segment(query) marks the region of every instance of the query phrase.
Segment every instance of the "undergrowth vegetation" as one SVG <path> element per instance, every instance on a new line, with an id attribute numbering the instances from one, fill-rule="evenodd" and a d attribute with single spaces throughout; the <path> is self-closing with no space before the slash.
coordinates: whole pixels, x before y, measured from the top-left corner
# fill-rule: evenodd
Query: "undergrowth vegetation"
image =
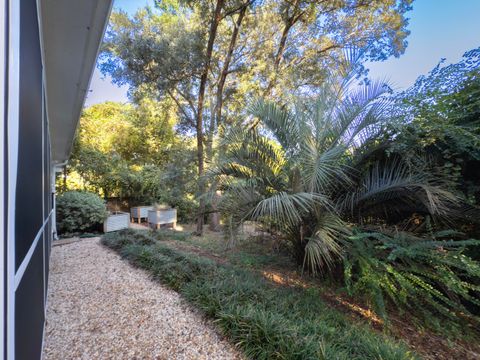
<path id="1" fill-rule="evenodd" d="M 442 329 L 459 333 L 467 333 L 465 326 L 472 328 L 479 326 L 480 264 L 465 254 L 466 247 L 480 245 L 479 240 L 452 240 L 452 232 L 434 233 L 431 239 L 419 238 L 410 233 L 398 232 L 388 235 L 384 233 L 360 232 L 353 235 L 346 240 L 346 250 L 343 259 L 344 279 L 347 290 L 352 294 L 359 295 L 371 301 L 376 311 L 382 318 L 387 319 L 386 302 L 390 301 L 401 311 L 406 311 L 415 316 L 421 317 L 424 322 L 438 330 Z"/>
<path id="2" fill-rule="evenodd" d="M 403 345 L 381 334 L 375 333 L 366 325 L 353 322 L 344 315 L 326 305 L 321 299 L 317 289 L 291 288 L 277 287 L 253 272 L 231 266 L 219 265 L 211 260 L 178 251 L 162 243 L 161 239 L 165 236 L 158 232 L 137 232 L 129 230 L 106 234 L 102 239 L 103 244 L 117 251 L 131 263 L 150 272 L 154 278 L 182 294 L 188 301 L 200 309 L 217 324 L 233 343 L 240 347 L 246 356 L 253 359 L 413 359 L 418 358 Z"/>
<path id="3" fill-rule="evenodd" d="M 248 110 L 253 122 L 225 129 L 222 139 L 224 152 L 219 155 L 216 165 L 209 173 L 211 181 L 224 192 L 217 206 L 224 217 L 226 238 L 233 244 L 243 223 L 253 221 L 280 242 L 304 270 L 324 278 L 333 278 L 344 285 L 350 293 L 367 299 L 383 319 L 387 321 L 387 307 L 392 304 L 400 311 L 407 311 L 423 321 L 440 329 L 448 328 L 458 333 L 466 328 L 478 328 L 480 311 L 480 265 L 474 251 L 480 243 L 477 239 L 480 209 L 474 197 L 462 192 L 459 177 L 447 176 L 449 166 L 434 155 L 436 151 L 417 148 L 413 152 L 398 148 L 398 135 L 412 130 L 397 113 L 388 88 L 384 83 L 372 81 L 359 87 L 355 75 L 356 58 L 354 52 L 319 88 L 315 97 L 297 98 L 295 102 L 283 104 L 261 99 L 252 102 Z M 479 80 L 480 57 L 478 51 L 470 53 L 458 67 L 464 67 L 468 78 L 476 84 Z M 462 105 L 470 110 L 466 113 L 478 128 L 478 105 L 473 97 L 462 98 Z M 445 103 L 444 116 L 451 116 L 451 109 Z M 423 134 L 415 139 L 421 143 Z M 417 97 L 423 96 L 419 89 Z M 472 130 L 471 136 L 478 139 Z"/>

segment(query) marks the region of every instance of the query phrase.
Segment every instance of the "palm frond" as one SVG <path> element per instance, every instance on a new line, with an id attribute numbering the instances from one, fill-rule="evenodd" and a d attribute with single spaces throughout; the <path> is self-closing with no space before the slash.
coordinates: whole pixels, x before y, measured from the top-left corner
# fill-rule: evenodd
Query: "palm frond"
<path id="1" fill-rule="evenodd" d="M 342 248 L 339 240 L 347 235 L 346 226 L 340 218 L 333 214 L 328 212 L 322 212 L 321 214 L 317 219 L 317 225 L 313 235 L 305 240 L 307 241 L 305 248 L 305 252 L 303 264 L 303 269 L 309 269 L 314 275 L 320 270 L 331 269 L 342 253 Z"/>
<path id="2" fill-rule="evenodd" d="M 293 114 L 288 109 L 284 109 L 273 103 L 264 101 L 261 98 L 253 101 L 249 108 L 249 113 L 254 116 L 260 119 L 267 128 L 284 149 L 287 151 L 298 142 L 298 125 L 294 118 Z"/>
<path id="3" fill-rule="evenodd" d="M 285 155 L 283 149 L 272 140 L 261 134 L 255 129 L 243 129 L 235 128 L 226 133 L 224 141 L 228 141 L 229 145 L 226 151 L 217 162 L 217 166 L 208 172 L 210 176 L 217 176 L 222 175 L 231 176 L 240 179 L 257 179 L 259 183 L 263 182 L 264 187 L 271 187 L 275 189 L 281 189 L 287 181 L 285 174 L 282 173 L 285 163 Z"/>
<path id="4" fill-rule="evenodd" d="M 363 138 L 371 138 L 377 134 L 380 125 L 385 119 L 386 111 L 390 103 L 388 98 L 384 95 L 388 92 L 388 86 L 382 81 L 377 80 L 365 85 L 351 89 L 337 108 L 334 119 L 336 134 L 336 143 L 343 143 L 348 147 L 353 145 L 357 147 L 363 143 L 359 140 Z"/>
<path id="5" fill-rule="evenodd" d="M 384 214 L 383 216 L 408 209 L 410 213 L 419 212 L 427 212 L 432 215 L 446 215 L 451 204 L 456 202 L 456 197 L 440 185 L 438 181 L 420 169 L 412 169 L 399 161 L 395 160 L 387 164 L 376 163 L 365 175 L 356 188 L 339 197 L 338 206 L 339 211 L 348 212 L 364 216 Z"/>
<path id="6" fill-rule="evenodd" d="M 301 223 L 304 214 L 313 211 L 315 207 L 319 205 L 323 206 L 332 207 L 327 197 L 317 194 L 303 192 L 291 194 L 288 194 L 284 192 L 278 192 L 271 196 L 260 201 L 252 212 L 253 219 L 271 218 L 280 223 L 291 226 Z"/>
<path id="7" fill-rule="evenodd" d="M 249 220 L 256 205 L 262 198 L 261 193 L 260 195 L 253 183 L 245 182 L 246 183 L 238 182 L 234 182 L 229 185 L 228 189 L 220 199 L 218 206 L 221 211 L 233 217 L 237 225 L 246 220 Z"/>
<path id="8" fill-rule="evenodd" d="M 303 180 L 305 184 L 305 188 L 312 192 L 325 193 L 330 189 L 340 184 L 348 184 L 350 180 L 346 172 L 346 167 L 343 163 L 342 159 L 346 150 L 341 146 L 337 146 L 325 151 L 321 151 L 316 147 L 316 143 L 312 142 L 304 141 L 302 145 L 302 151 L 299 157 L 303 172 Z"/>

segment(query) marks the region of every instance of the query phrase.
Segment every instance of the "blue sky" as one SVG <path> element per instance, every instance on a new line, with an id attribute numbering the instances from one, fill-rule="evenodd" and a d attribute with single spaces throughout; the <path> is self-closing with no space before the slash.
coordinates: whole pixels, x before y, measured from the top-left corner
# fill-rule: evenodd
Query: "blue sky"
<path id="1" fill-rule="evenodd" d="M 386 78 L 392 83 L 394 88 L 399 90 L 407 88 L 412 85 L 417 77 L 430 71 L 442 58 L 446 58 L 448 63 L 457 62 L 466 51 L 480 46 L 480 0 L 414 0 L 413 9 L 408 15 L 410 19 L 409 29 L 411 33 L 408 39 L 409 44 L 405 53 L 400 58 L 391 58 L 383 62 L 367 64 L 370 69 L 370 78 Z M 86 106 L 106 101 L 128 101 L 126 94 L 127 88 L 123 87 L 119 88 L 111 83 L 109 78 L 102 79 L 100 72 L 96 69 L 93 76 L 90 88 L 91 90 L 86 101 Z M 120 8 L 130 13 L 152 1 L 149 0 L 115 0 L 115 8 Z"/>

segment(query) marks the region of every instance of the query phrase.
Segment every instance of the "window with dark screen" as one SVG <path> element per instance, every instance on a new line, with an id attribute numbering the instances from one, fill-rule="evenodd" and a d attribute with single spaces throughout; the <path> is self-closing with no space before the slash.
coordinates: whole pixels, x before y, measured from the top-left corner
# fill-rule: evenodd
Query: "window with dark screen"
<path id="1" fill-rule="evenodd" d="M 50 172 L 51 165 L 50 140 L 48 128 L 47 114 L 44 109 L 43 124 L 44 122 L 43 129 L 44 129 L 43 136 L 43 141 L 44 167 L 43 172 L 44 176 L 43 180 L 44 188 L 43 193 L 44 217 L 48 216 L 52 208 L 51 199 L 51 170 Z M 45 105 L 43 108 L 45 109 Z"/>
<path id="2" fill-rule="evenodd" d="M 19 132 L 15 211 L 15 276 L 17 281 L 14 301 L 15 320 L 14 325 L 15 359 L 41 359 L 43 331 L 45 318 L 46 268 L 45 269 L 48 238 L 48 229 L 42 228 L 49 211 L 48 191 L 49 181 L 49 143 L 46 119 L 44 115 L 42 65 L 36 0 L 20 0 L 19 105 Z"/>
<path id="3" fill-rule="evenodd" d="M 37 246 L 27 267 L 20 283 L 16 291 L 15 310 L 15 359 L 40 359 L 42 348 L 43 326 L 45 318 L 44 313 L 45 304 L 44 299 L 43 253 L 42 242 L 39 242 L 40 246 Z"/>
<path id="4" fill-rule="evenodd" d="M 20 66 L 19 129 L 18 160 L 16 195 L 15 226 L 15 269 L 17 270 L 31 246 L 43 223 L 43 148 L 42 143 L 43 131 L 42 120 L 43 116 L 42 97 L 42 66 L 36 4 L 36 0 L 20 0 Z"/>

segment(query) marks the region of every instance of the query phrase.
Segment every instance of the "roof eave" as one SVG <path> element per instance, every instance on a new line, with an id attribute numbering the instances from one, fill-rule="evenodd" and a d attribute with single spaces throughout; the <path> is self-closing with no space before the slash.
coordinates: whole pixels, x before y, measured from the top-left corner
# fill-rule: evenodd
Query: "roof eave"
<path id="1" fill-rule="evenodd" d="M 43 56 L 47 110 L 52 150 L 52 159 L 54 163 L 62 163 L 68 160 L 72 147 L 77 126 L 88 90 L 103 36 L 107 25 L 112 5 L 112 0 L 72 0 L 68 1 L 48 0 L 40 0 L 40 30 Z"/>

